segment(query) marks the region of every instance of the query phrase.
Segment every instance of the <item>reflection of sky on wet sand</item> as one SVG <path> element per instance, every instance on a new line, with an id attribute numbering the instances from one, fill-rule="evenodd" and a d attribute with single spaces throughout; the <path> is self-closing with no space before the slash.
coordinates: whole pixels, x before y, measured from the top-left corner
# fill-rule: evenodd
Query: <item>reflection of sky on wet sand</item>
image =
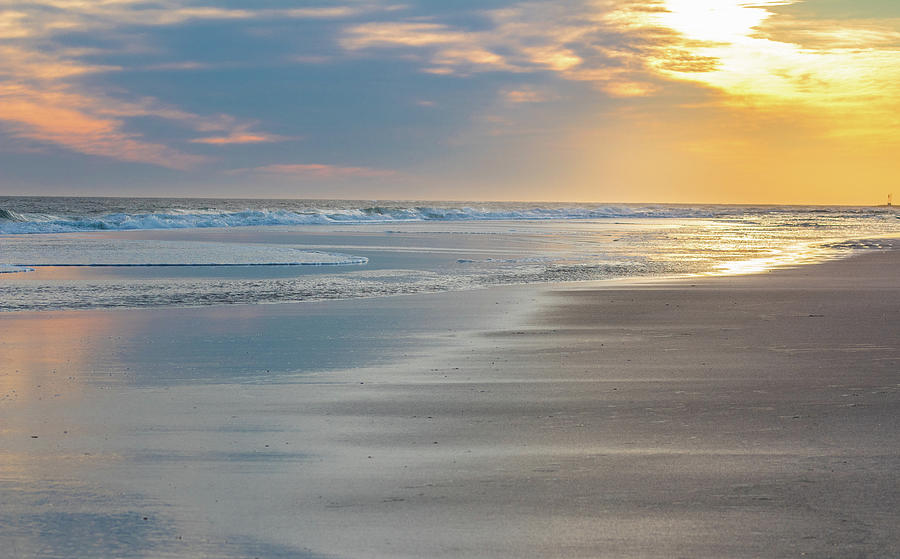
<path id="1" fill-rule="evenodd" d="M 133 558 L 144 557 L 220 557 L 225 559 L 250 557 L 311 558 L 318 556 L 297 548 L 238 535 L 227 538 L 211 538 L 204 534 L 195 532 L 189 524 L 176 522 L 164 504 L 131 492 L 114 492 L 100 485 L 67 479 L 45 480 L 39 489 L 25 479 L 0 478 L 0 493 L 14 496 L 15 500 L 6 501 L 0 512 L 0 539 L 3 543 L 3 556 L 54 558 L 87 557 Z M 6 454 L 4 462 L 17 459 Z"/>
<path id="2" fill-rule="evenodd" d="M 0 315 L 1 345 L 5 360 L 0 366 L 0 396 L 14 403 L 27 404 L 45 398 L 74 398 L 84 390 L 85 383 L 102 386 L 122 383 L 145 386 L 176 382 L 255 382 L 278 381 L 277 374 L 351 367 L 371 360 L 375 346 L 390 346 L 392 342 L 379 334 L 379 323 L 399 320 L 388 315 L 390 302 L 372 302 L 380 314 L 358 314 L 349 304 L 341 305 L 343 312 L 315 303 L 283 307 L 242 305 L 195 309 L 146 310 L 139 313 L 87 311 Z M 311 321 L 315 321 L 315 329 L 304 328 Z"/>
<path id="3" fill-rule="evenodd" d="M 335 437 L 358 436 L 356 430 L 334 433 L 327 417 L 316 416 L 317 394 L 326 394 L 325 402 L 362 387 L 352 368 L 385 362 L 399 355 L 416 355 L 436 333 L 431 312 L 439 312 L 447 330 L 469 320 L 486 305 L 475 297 L 453 308 L 439 296 L 395 300 L 354 301 L 271 306 L 242 306 L 132 311 L 80 311 L 41 313 L 7 313 L 0 315 L 0 347 L 5 355 L 0 370 L 3 393 L 14 395 L 0 400 L 0 503 L 0 541 L 11 544 L 19 556 L 68 557 L 73 549 L 89 557 L 318 557 L 296 541 L 279 541 L 266 524 L 273 514 L 288 524 L 313 522 L 293 514 L 299 498 L 309 499 L 310 487 L 296 487 L 313 467 L 319 476 L 333 468 Z M 329 373 L 330 369 L 349 369 L 344 373 Z"/>
<path id="4" fill-rule="evenodd" d="M 116 314 L 47 313 L 4 317 L 1 324 L 0 353 L 4 356 L 0 369 L 0 400 L 23 405 L 31 404 L 35 400 L 50 398 L 77 398 L 82 389 L 77 376 L 92 369 L 97 355 L 108 354 L 115 344 Z"/>
<path id="5" fill-rule="evenodd" d="M 85 383 L 89 372 L 95 369 L 97 356 L 113 352 L 117 330 L 115 314 L 91 315 L 81 313 L 48 313 L 4 316 L 0 324 L 0 353 L 4 356 L 0 369 L 0 412 L 3 418 L 0 434 L 0 499 L 5 503 L 0 515 L 0 538 L 6 551 L 17 557 L 61 557 L 76 550 L 84 556 L 134 557 L 132 550 L 146 548 L 161 530 L 156 521 L 144 520 L 140 513 L 123 506 L 122 500 L 79 478 L 75 473 L 115 459 L 95 447 L 75 449 L 90 427 L 78 417 L 81 406 L 90 401 L 90 389 Z"/>
<path id="6" fill-rule="evenodd" d="M 232 390 L 225 405 L 199 406 L 203 393 L 187 397 L 178 390 L 178 382 L 197 382 L 246 367 L 249 374 L 260 372 L 249 365 L 254 359 L 264 361 L 274 346 L 253 348 L 253 342 L 275 327 L 275 319 L 265 324 L 251 306 L 199 317 L 186 313 L 162 315 L 113 312 L 16 313 L 0 316 L 0 383 L 2 426 L 0 433 L 0 542 L 17 557 L 71 557 L 75 550 L 82 557 L 212 556 L 219 557 L 313 557 L 297 548 L 266 542 L 235 532 L 225 535 L 206 534 L 206 522 L 191 522 L 190 515 L 217 507 L 216 498 L 238 512 L 238 503 L 229 501 L 224 479 L 295 470 L 306 457 L 296 449 L 270 449 L 258 440 L 283 429 L 264 420 L 257 424 Z M 217 355 L 247 357 L 219 370 Z M 215 485 L 215 491 L 191 492 L 192 485 Z M 266 338 L 270 344 L 285 344 L 283 335 Z M 158 387 L 132 391 L 134 384 Z M 164 371 L 163 380 L 154 378 L 154 371 Z M 278 356 L 292 353 L 283 345 Z M 218 383 L 237 380 L 220 376 Z M 271 362 L 258 365 L 275 369 Z"/>

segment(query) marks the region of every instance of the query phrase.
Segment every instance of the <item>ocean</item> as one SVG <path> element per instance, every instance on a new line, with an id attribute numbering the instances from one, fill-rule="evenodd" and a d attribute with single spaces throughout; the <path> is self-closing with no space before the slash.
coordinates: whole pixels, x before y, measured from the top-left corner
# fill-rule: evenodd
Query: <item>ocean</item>
<path id="1" fill-rule="evenodd" d="M 547 203 L 148 198 L 0 197 L 0 311 L 16 311 L 276 303 L 477 289 L 497 285 L 600 280 L 619 278 L 746 273 L 846 256 L 856 250 L 874 250 L 891 245 L 890 237 L 900 237 L 900 212 L 883 207 L 760 206 Z"/>

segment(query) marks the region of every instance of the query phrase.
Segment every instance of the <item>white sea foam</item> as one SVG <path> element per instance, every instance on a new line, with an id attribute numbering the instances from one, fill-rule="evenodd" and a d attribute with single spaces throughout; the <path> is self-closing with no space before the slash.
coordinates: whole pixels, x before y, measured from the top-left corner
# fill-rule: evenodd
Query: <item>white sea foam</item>
<path id="1" fill-rule="evenodd" d="M 32 271 L 34 270 L 31 268 L 20 266 L 16 266 L 4 264 L 0 264 L 0 274 L 11 273 L 18 273 Z"/>
<path id="2" fill-rule="evenodd" d="M 417 222 L 426 221 L 583 219 L 617 217 L 708 217 L 710 212 L 660 210 L 644 209 L 639 210 L 619 207 L 579 208 L 556 209 L 552 208 L 537 208 L 509 211 L 480 208 L 397 207 L 393 208 L 372 207 L 357 209 L 310 209 L 301 211 L 257 209 L 244 211 L 186 210 L 172 210 L 162 213 L 115 213 L 92 216 L 61 216 L 45 214 L 23 214 L 0 209 L 0 234 L 57 233 L 61 232 L 162 229 L 262 226 L 347 224 Z"/>
<path id="3" fill-rule="evenodd" d="M 890 238 L 883 238 L 879 239 L 859 239 L 828 243 L 823 246 L 827 248 L 858 250 L 871 250 L 892 249 L 897 248 L 899 244 L 896 239 Z"/>
<path id="4" fill-rule="evenodd" d="M 489 203 L 438 203 L 269 200 L 229 200 L 0 197 L 0 273 L 38 269 L 34 274 L 5 273 L 0 276 L 0 310 L 20 310 L 201 305 L 235 303 L 267 303 L 365 297 L 478 288 L 486 286 L 676 274 L 741 273 L 850 253 L 850 249 L 886 247 L 890 236 L 900 237 L 898 213 L 882 208 L 850 208 Z M 91 233 L 97 230 L 224 228 L 258 226 L 259 230 L 167 233 Z M 127 270 L 96 268 L 43 270 L 40 266 L 141 267 Z M 169 267 L 206 266 L 198 269 L 165 269 Z M 360 224 L 391 224 L 362 228 Z"/>
<path id="5" fill-rule="evenodd" d="M 256 207 L 240 210 L 205 208 L 164 208 L 159 211 L 81 212 L 29 212 L 0 208 L 0 234 L 21 234 L 96 231 L 262 226 L 391 223 L 416 222 L 500 221 L 523 220 L 527 221 L 656 218 L 744 219 L 760 216 L 798 214 L 797 218 L 785 220 L 784 225 L 791 227 L 823 227 L 822 218 L 846 215 L 894 219 L 895 215 L 871 209 L 837 208 L 832 209 L 724 206 L 616 205 L 581 204 L 575 205 L 536 205 L 501 203 L 478 205 L 404 205 L 396 203 L 385 205 L 335 207 L 333 203 L 324 207 L 298 203 L 298 208 L 274 208 Z"/>

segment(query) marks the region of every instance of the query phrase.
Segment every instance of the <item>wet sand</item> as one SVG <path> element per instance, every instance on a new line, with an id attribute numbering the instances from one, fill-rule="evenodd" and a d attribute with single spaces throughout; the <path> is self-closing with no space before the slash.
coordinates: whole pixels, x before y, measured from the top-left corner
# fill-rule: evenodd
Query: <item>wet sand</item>
<path id="1" fill-rule="evenodd" d="M 631 283 L 613 282 L 292 305 L 0 315 L 0 503 L 0 543 L 16 557 L 797 557 L 887 557 L 900 555 L 898 477 L 900 458 L 900 251 L 882 251 L 845 260 L 751 276 Z M 325 355 L 342 355 L 319 367 Z"/>

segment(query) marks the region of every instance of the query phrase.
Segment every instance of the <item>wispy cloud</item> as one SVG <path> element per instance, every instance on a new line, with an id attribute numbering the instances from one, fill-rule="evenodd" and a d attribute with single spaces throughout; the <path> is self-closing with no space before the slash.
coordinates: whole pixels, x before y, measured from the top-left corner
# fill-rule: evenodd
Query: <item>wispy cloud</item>
<path id="1" fill-rule="evenodd" d="M 203 115 L 181 110 L 151 98 L 132 96 L 122 90 L 114 96 L 90 85 L 92 75 L 122 71 L 122 67 L 86 62 L 105 52 L 98 49 L 73 49 L 56 42 L 56 36 L 63 34 L 109 31 L 114 38 L 116 30 L 126 26 L 140 27 L 181 25 L 193 21 L 208 21 L 286 19 L 341 19 L 373 9 L 370 5 L 360 3 L 332 6 L 279 9 L 243 9 L 206 5 L 186 0 L 0 0 L 0 38 L 6 42 L 0 46 L 0 125 L 8 134 L 32 141 L 54 144 L 82 153 L 179 169 L 184 169 L 209 161 L 207 157 L 186 153 L 177 147 L 146 139 L 129 127 L 129 118 L 148 116 L 167 120 L 205 136 L 194 139 L 192 143 L 218 145 L 262 143 L 283 140 L 280 136 L 255 130 L 254 124 L 226 115 Z M 142 70 L 196 70 L 205 66 L 197 62 L 175 62 L 144 66 Z"/>
<path id="2" fill-rule="evenodd" d="M 392 170 L 378 169 L 365 167 L 343 166 L 324 164 L 273 164 L 264 166 L 234 170 L 230 173 L 254 173 L 271 174 L 322 179 L 347 178 L 380 178 L 397 176 L 397 172 Z"/>
<path id="3" fill-rule="evenodd" d="M 480 13 L 489 25 L 476 31 L 459 29 L 446 24 L 416 21 L 386 21 L 347 26 L 340 40 L 341 46 L 352 53 L 390 49 L 397 51 L 417 53 L 421 58 L 423 72 L 464 75 L 476 72 L 503 71 L 518 73 L 551 72 L 567 80 L 588 82 L 614 95 L 646 94 L 653 88 L 640 82 L 634 68 L 629 68 L 605 43 L 604 34 L 621 39 L 622 32 L 604 17 L 614 11 L 613 2 L 586 2 L 561 4 L 545 2 L 522 3 L 510 8 L 484 11 Z M 622 50 L 633 49 L 638 39 L 632 39 Z"/>
<path id="4" fill-rule="evenodd" d="M 7 132 L 23 139 L 59 145 L 77 152 L 127 161 L 140 162 L 183 170 L 207 161 L 207 157 L 185 153 L 181 150 L 142 138 L 140 134 L 128 131 L 127 119 L 135 117 L 152 117 L 164 119 L 200 133 L 224 132 L 224 135 L 211 137 L 235 142 L 239 140 L 276 141 L 280 137 L 252 132 L 252 125 L 226 115 L 200 115 L 165 105 L 152 98 L 126 100 L 110 97 L 80 84 L 67 82 L 67 78 L 110 69 L 79 65 L 73 62 L 45 57 L 30 67 L 19 63 L 7 64 L 0 62 L 0 70 L 4 75 L 0 82 L 0 123 Z"/>
<path id="5" fill-rule="evenodd" d="M 161 144 L 143 140 L 139 136 L 125 132 L 124 122 L 99 110 L 91 112 L 90 107 L 96 104 L 97 100 L 84 97 L 73 103 L 61 103 L 62 98 L 72 101 L 77 95 L 63 93 L 55 94 L 5 84 L 0 86 L 0 118 L 8 131 L 19 137 L 42 142 L 56 144 L 78 152 L 126 161 L 148 163 L 178 169 L 185 169 L 206 161 L 203 157 L 184 153 Z"/>
<path id="6" fill-rule="evenodd" d="M 355 25 L 348 29 L 341 41 L 343 47 L 350 50 L 355 50 L 378 47 L 413 46 L 417 47 L 437 45 L 459 45 L 476 38 L 477 35 L 453 29 L 446 25 L 442 24 L 422 22 L 375 22 Z"/>
<path id="7" fill-rule="evenodd" d="M 108 29 L 125 25 L 142 26 L 170 26 L 196 21 L 236 20 L 295 19 L 340 19 L 383 8 L 367 4 L 279 9 L 222 7 L 186 0 L 0 0 L 0 37 L 30 37 L 49 35 L 68 30 L 85 31 L 95 29 Z"/>
<path id="8" fill-rule="evenodd" d="M 273 134 L 267 134 L 247 131 L 245 127 L 240 127 L 227 135 L 219 136 L 212 136 L 193 139 L 190 141 L 193 143 L 216 145 L 249 144 L 268 143 L 281 141 L 287 138 Z"/>
<path id="9" fill-rule="evenodd" d="M 830 19 L 807 20 L 784 14 L 767 19 L 755 35 L 760 38 L 767 38 L 775 41 L 794 44 L 801 48 L 814 50 L 830 49 L 863 48 L 895 49 L 900 48 L 900 20 L 885 19 L 881 20 L 863 19 L 850 21 Z"/>
<path id="10" fill-rule="evenodd" d="M 540 103 L 552 100 L 554 96 L 546 92 L 537 90 L 536 88 L 526 86 L 521 88 L 504 90 L 501 93 L 502 98 L 509 103 L 517 104 Z"/>
<path id="11" fill-rule="evenodd" d="M 777 11 L 800 0 L 585 0 L 565 3 L 527 2 L 508 8 L 480 12 L 486 24 L 472 31 L 433 21 L 385 21 L 347 26 L 339 44 L 352 53 L 373 53 L 417 56 L 422 72 L 457 75 L 488 71 L 552 74 L 564 80 L 586 82 L 611 97 L 640 97 L 663 94 L 672 82 L 695 83 L 720 93 L 715 99 L 724 104 L 765 106 L 779 111 L 787 106 L 815 114 L 825 108 L 842 114 L 828 125 L 835 135 L 868 128 L 871 133 L 895 135 L 900 105 L 900 21 L 800 19 Z M 528 101 L 533 95 L 511 93 L 507 101 Z"/>
<path id="12" fill-rule="evenodd" d="M 56 144 L 78 152 L 128 161 L 135 161 L 181 169 L 204 162 L 204 157 L 186 154 L 161 144 L 142 140 L 139 135 L 127 132 L 123 118 L 153 114 L 161 116 L 187 117 L 189 121 L 215 128 L 214 124 L 194 115 L 155 106 L 146 100 L 135 102 L 124 102 L 97 94 L 85 93 L 68 81 L 93 74 L 117 71 L 117 67 L 83 63 L 73 58 L 41 52 L 17 46 L 1 46 L 0 51 L 0 123 L 7 132 L 21 138 L 39 142 Z"/>
<path id="13" fill-rule="evenodd" d="M 173 62 L 153 64 L 137 68 L 137 70 L 142 71 L 150 70 L 151 71 L 188 71 L 212 69 L 213 65 L 198 62 L 188 61 L 182 62 Z"/>

